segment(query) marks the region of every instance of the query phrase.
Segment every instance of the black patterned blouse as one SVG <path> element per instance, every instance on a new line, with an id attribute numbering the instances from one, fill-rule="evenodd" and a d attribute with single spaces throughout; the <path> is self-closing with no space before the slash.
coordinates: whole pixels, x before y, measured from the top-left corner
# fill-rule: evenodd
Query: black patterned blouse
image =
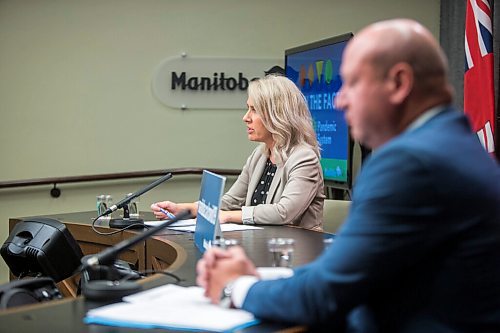
<path id="1" fill-rule="evenodd" d="M 254 206 L 265 203 L 269 189 L 275 174 L 277 166 L 268 159 L 267 161 L 259 182 L 252 196 L 251 205 Z"/>

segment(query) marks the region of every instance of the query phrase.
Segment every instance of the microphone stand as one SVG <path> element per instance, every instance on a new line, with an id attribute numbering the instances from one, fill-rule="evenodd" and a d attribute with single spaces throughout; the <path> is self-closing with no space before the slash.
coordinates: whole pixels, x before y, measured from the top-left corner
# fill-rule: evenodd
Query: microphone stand
<path id="1" fill-rule="evenodd" d="M 111 206 L 107 208 L 105 212 L 99 215 L 96 220 L 101 217 L 106 216 L 110 214 L 118 209 L 122 208 L 124 211 L 123 218 L 116 218 L 110 219 L 109 226 L 112 228 L 117 228 L 122 229 L 128 227 L 140 228 L 144 227 L 144 222 L 142 219 L 134 218 L 130 218 L 129 213 L 128 204 L 134 199 L 138 197 L 172 177 L 172 173 L 167 173 L 166 175 L 158 179 L 144 188 L 137 191 L 128 196 L 127 196 L 116 204 Z"/>
<path id="2" fill-rule="evenodd" d="M 133 281 L 127 281 L 93 280 L 99 271 L 100 266 L 107 266 L 111 266 L 116 259 L 118 254 L 155 234 L 170 225 L 180 220 L 185 219 L 191 216 L 191 212 L 185 209 L 174 218 L 163 223 L 133 237 L 122 241 L 113 246 L 109 247 L 97 254 L 93 255 L 89 255 L 82 258 L 82 263 L 78 270 L 82 272 L 82 293 L 87 299 L 100 301 L 117 299 L 135 292 L 141 290 L 141 286 L 137 283 Z M 109 273 L 108 278 L 115 279 L 116 269 L 109 267 Z"/>
<path id="3" fill-rule="evenodd" d="M 121 208 L 123 208 L 123 217 L 121 218 L 111 218 L 109 221 L 109 227 L 114 228 L 120 229 L 125 228 L 130 226 L 130 228 L 143 228 L 144 226 L 144 220 L 140 218 L 134 218 L 130 217 L 129 209 L 128 205 L 125 205 Z"/>

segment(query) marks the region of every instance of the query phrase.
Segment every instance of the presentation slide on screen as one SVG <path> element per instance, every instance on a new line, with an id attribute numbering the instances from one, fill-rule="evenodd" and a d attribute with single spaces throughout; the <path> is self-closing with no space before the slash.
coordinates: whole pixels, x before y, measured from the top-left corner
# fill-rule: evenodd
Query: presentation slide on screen
<path id="1" fill-rule="evenodd" d="M 333 100 L 340 88 L 342 83 L 339 73 L 342 52 L 347 42 L 342 42 L 286 55 L 286 76 L 295 82 L 305 96 L 313 118 L 313 124 L 317 137 L 322 149 L 321 153 L 322 157 L 321 162 L 325 179 L 343 182 L 347 182 L 348 152 L 348 146 L 349 142 L 348 129 L 343 112 L 334 108 Z"/>

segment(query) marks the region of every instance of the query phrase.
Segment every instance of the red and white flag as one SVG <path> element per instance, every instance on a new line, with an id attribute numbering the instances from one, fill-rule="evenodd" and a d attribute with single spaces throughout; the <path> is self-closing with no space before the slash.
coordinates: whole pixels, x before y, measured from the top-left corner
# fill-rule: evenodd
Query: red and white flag
<path id="1" fill-rule="evenodd" d="M 494 140 L 495 124 L 493 66 L 494 61 L 493 48 L 492 9 L 489 0 L 467 0 L 465 32 L 465 63 L 464 86 L 464 110 L 471 122 L 473 128 L 486 150 L 493 156 L 495 149 Z"/>

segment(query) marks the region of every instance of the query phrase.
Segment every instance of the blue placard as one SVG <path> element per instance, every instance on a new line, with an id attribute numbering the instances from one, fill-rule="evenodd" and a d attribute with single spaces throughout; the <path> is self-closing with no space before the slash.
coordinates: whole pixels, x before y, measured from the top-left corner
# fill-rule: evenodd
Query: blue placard
<path id="1" fill-rule="evenodd" d="M 202 253 L 212 245 L 212 243 L 216 237 L 221 235 L 220 226 L 218 217 L 221 200 L 224 189 L 226 178 L 209 171 L 204 170 L 203 172 L 202 181 L 198 206 L 197 220 L 194 237 L 196 246 Z"/>

